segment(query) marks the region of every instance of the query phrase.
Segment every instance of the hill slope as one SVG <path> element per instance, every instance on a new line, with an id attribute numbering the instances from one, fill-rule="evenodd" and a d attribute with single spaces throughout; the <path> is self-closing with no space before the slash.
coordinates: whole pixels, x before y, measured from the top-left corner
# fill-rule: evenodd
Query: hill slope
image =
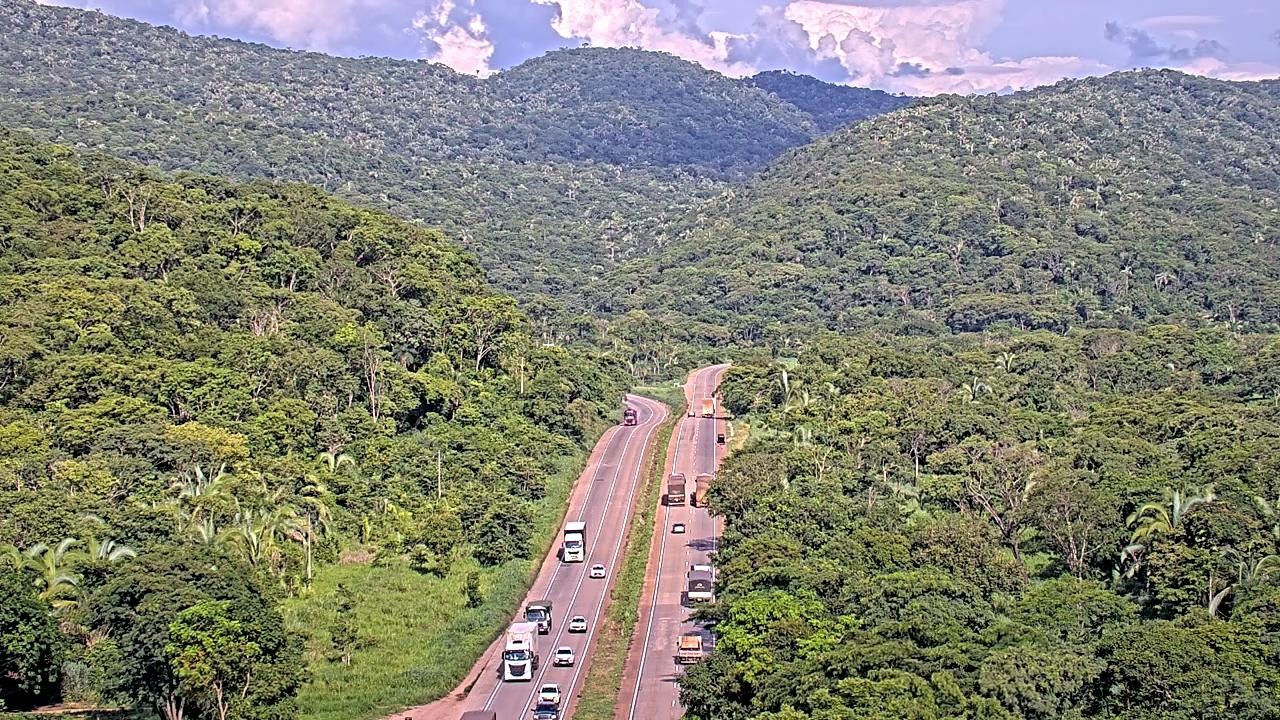
<path id="1" fill-rule="evenodd" d="M 749 78 L 747 82 L 778 97 L 796 107 L 808 115 L 820 132 L 827 133 L 861 120 L 901 108 L 913 102 L 914 98 L 892 95 L 883 91 L 835 85 L 821 81 L 813 77 L 786 71 L 766 71 Z"/>
<path id="2" fill-rule="evenodd" d="M 624 50 L 570 50 L 555 52 L 484 81 L 424 62 L 337 58 L 221 39 L 192 36 L 98 13 L 37 5 L 28 0 L 0 4 L 0 19 L 7 41 L 0 49 L 0 68 L 7 78 L 0 92 L 0 122 L 58 142 L 91 148 L 166 169 L 307 182 L 359 202 L 446 229 L 477 254 L 495 282 L 521 294 L 573 298 L 583 282 L 648 247 L 675 208 L 693 199 L 710 197 L 728 181 L 762 167 L 781 151 L 820 134 L 812 117 L 772 94 L 665 54 Z"/>
<path id="3" fill-rule="evenodd" d="M 1266 329 L 1280 322 L 1280 110 L 1275 83 L 1228 83 L 1161 70 L 1074 81 L 1007 97 L 940 97 L 864 123 L 786 155 L 741 191 L 729 193 L 693 214 L 680 238 L 655 257 L 638 260 L 593 294 L 598 310 L 620 312 L 638 308 L 676 310 L 751 336 L 775 321 L 850 329 L 886 321 L 976 331 L 994 324 L 1059 329 L 1072 325 L 1121 324 L 1158 318 L 1226 322 Z"/>

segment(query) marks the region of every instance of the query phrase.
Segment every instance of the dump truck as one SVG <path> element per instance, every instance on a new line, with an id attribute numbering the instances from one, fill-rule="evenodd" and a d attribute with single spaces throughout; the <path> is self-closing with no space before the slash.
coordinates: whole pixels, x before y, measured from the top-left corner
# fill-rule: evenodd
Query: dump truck
<path id="1" fill-rule="evenodd" d="M 686 504 L 686 476 L 682 473 L 672 473 L 668 479 L 665 497 L 665 504 L 669 506 L 681 506 Z"/>
<path id="2" fill-rule="evenodd" d="M 561 558 L 562 562 L 583 562 L 586 556 L 585 547 L 585 537 L 586 523 L 578 521 L 566 523 L 563 535 Z"/>
<path id="3" fill-rule="evenodd" d="M 623 425 L 628 426 L 635 426 L 637 423 L 637 413 L 635 409 L 630 407 L 626 407 L 623 413 Z"/>
<path id="4" fill-rule="evenodd" d="M 714 577 L 711 566 L 706 565 L 693 565 L 687 575 L 687 586 L 686 597 L 689 603 L 714 602 Z"/>
<path id="5" fill-rule="evenodd" d="M 511 625 L 507 632 L 505 648 L 503 654 L 503 681 L 532 681 L 539 662 L 534 643 L 538 628 L 535 622 L 519 622 Z"/>
<path id="6" fill-rule="evenodd" d="M 701 415 L 705 418 L 714 418 L 716 413 L 716 402 L 714 398 L 703 398 L 701 405 Z"/>
<path id="7" fill-rule="evenodd" d="M 553 605 L 551 601 L 546 599 L 530 601 L 526 606 L 524 614 L 525 621 L 535 623 L 537 627 L 538 634 L 548 634 L 553 627 Z"/>
<path id="8" fill-rule="evenodd" d="M 695 487 L 691 504 L 695 507 L 706 507 L 706 496 L 711 484 L 713 478 L 711 474 L 703 473 L 695 476 Z"/>
<path id="9" fill-rule="evenodd" d="M 703 640 L 700 634 L 694 633 L 682 634 L 678 639 L 677 651 L 675 659 L 677 663 L 682 664 L 696 663 L 702 659 L 704 654 L 703 649 Z"/>

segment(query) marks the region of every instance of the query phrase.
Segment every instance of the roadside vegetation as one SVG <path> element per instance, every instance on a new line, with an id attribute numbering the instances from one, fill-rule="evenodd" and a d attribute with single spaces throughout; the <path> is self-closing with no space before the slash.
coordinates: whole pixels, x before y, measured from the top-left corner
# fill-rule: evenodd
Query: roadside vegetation
<path id="1" fill-rule="evenodd" d="M 1273 337 L 1156 325 L 1139 331 L 1099 330 L 1055 334 L 1006 331 L 942 338 L 871 336 L 817 339 L 788 367 L 762 360 L 734 365 L 722 385 L 725 406 L 752 422 L 752 439 L 725 463 L 711 492 L 711 507 L 727 521 L 718 574 L 718 603 L 704 611 L 717 634 L 717 651 L 687 674 L 681 696 L 691 718 L 791 720 L 843 717 L 1169 719 L 1274 717 L 1280 674 L 1275 642 L 1280 622 L 1280 530 L 1275 509 L 1280 448 L 1280 341 Z"/>

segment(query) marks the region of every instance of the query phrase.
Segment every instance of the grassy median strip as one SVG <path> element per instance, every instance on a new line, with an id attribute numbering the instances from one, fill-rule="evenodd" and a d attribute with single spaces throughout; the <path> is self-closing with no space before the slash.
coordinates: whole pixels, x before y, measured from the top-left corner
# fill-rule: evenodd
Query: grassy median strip
<path id="1" fill-rule="evenodd" d="M 682 390 L 677 386 L 637 388 L 634 392 L 667 404 L 672 413 L 656 435 L 655 450 L 646 469 L 645 483 L 627 539 L 623 562 L 604 617 L 597 630 L 597 641 L 591 666 L 584 683 L 575 713 L 576 720 L 608 720 L 612 718 L 630 645 L 638 619 L 638 606 L 644 582 L 656 509 L 660 496 L 670 437 L 683 412 L 685 402 Z"/>

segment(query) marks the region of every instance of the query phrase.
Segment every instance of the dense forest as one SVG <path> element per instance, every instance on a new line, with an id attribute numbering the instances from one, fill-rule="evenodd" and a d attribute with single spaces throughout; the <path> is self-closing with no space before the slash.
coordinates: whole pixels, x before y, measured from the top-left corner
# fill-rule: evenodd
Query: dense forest
<path id="1" fill-rule="evenodd" d="M 1237 328 L 1269 329 L 1280 326 L 1280 217 L 1280 82 L 1231 83 L 1165 71 L 1141 71 L 1077 80 L 1009 96 L 935 98 L 855 125 L 785 156 L 748 185 L 692 212 L 662 252 L 631 262 L 590 294 L 593 307 L 607 314 L 642 308 L 658 315 L 697 316 L 714 331 L 742 341 L 785 336 L 789 325 L 845 330 L 889 325 L 907 333 L 968 332 L 998 325 L 1063 332 L 1067 327 L 1124 326 L 1167 320 L 1191 324 L 1224 323 Z"/>
<path id="2" fill-rule="evenodd" d="M 726 461 L 712 490 L 711 505 L 726 521 L 717 581 L 718 603 L 703 613 L 715 623 L 716 651 L 682 680 L 682 698 L 692 718 L 787 720 L 851 718 L 1184 720 L 1274 718 L 1280 709 L 1280 341 L 1274 337 L 1155 325 L 1139 331 L 1006 332 L 927 339 L 873 334 L 815 341 L 791 360 L 748 359 L 729 371 L 722 386 L 724 405 L 750 427 L 750 442 Z"/>
<path id="3" fill-rule="evenodd" d="M 443 577 L 459 566 L 492 567 L 527 557 L 549 477 L 588 448 L 616 408 L 623 386 L 620 366 L 535 341 L 511 298 L 490 290 L 477 263 L 432 232 L 374 211 L 354 208 L 306 186 L 234 182 L 197 175 L 167 176 L 112 159 L 79 157 L 72 150 L 0 133 L 0 390 L 0 695 L 10 709 L 59 698 L 156 709 L 169 720 L 220 716 L 230 702 L 234 717 L 287 718 L 303 675 L 303 637 L 284 629 L 280 600 L 308 592 L 319 569 L 345 556 L 355 563 L 398 564 Z M 331 628 L 307 628 L 328 644 L 329 660 L 346 664 L 359 643 L 349 600 Z M 468 582 L 468 603 L 483 603 L 479 588 Z"/>
<path id="4" fill-rule="evenodd" d="M 540 298 L 528 308 L 535 315 L 583 314 L 577 299 L 588 279 L 601 277 L 620 261 L 664 243 L 663 227 L 688 203 L 708 197 L 832 126 L 832 118 L 859 117 L 892 108 L 903 101 L 878 92 L 848 88 L 822 93 L 799 77 L 779 77 L 760 85 L 733 80 L 670 55 L 635 50 L 586 48 L 557 51 L 482 81 L 439 64 L 372 58 L 347 59 L 187 34 L 96 13 L 13 0 L 0 5 L 0 25 L 6 29 L 0 60 L 7 81 L 0 90 L 0 124 L 29 131 L 39 138 L 102 151 L 149 165 L 250 179 L 277 179 L 310 183 L 348 199 L 442 228 L 480 258 L 492 281 L 525 299 Z M 562 321 L 556 332 L 575 333 Z"/>

